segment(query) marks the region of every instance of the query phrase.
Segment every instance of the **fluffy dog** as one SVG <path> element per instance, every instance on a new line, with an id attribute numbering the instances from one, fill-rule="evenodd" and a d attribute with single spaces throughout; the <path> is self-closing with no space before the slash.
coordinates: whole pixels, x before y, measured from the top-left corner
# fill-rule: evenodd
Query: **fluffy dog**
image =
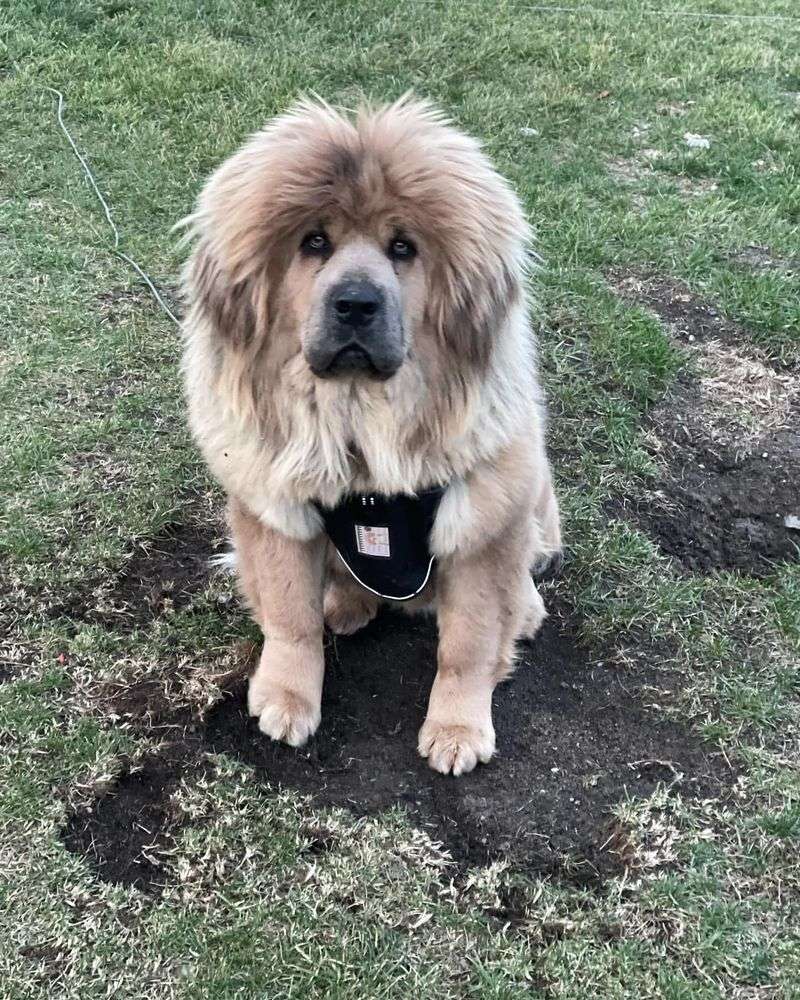
<path id="1" fill-rule="evenodd" d="M 185 375 L 191 428 L 212 472 L 228 493 L 230 522 L 242 591 L 266 637 L 259 665 L 249 684 L 249 710 L 267 736 L 299 747 L 320 724 L 324 624 L 337 633 L 352 633 L 375 617 L 382 597 L 353 578 L 333 548 L 323 517 L 348 497 L 407 498 L 440 487 L 426 540 L 434 570 L 406 607 L 435 607 L 439 627 L 438 666 L 417 748 L 436 771 L 460 775 L 489 760 L 495 749 L 492 690 L 512 669 L 516 639 L 535 634 L 546 613 L 529 571 L 560 550 L 559 514 L 543 442 L 543 414 L 524 284 L 530 234 L 518 200 L 473 139 L 453 128 L 431 104 L 406 97 L 388 107 L 363 107 L 352 117 L 317 101 L 304 101 L 257 133 L 210 177 L 188 222 L 195 246 L 185 272 Z M 384 530 L 366 527 L 376 547 L 366 555 L 381 555 Z"/>

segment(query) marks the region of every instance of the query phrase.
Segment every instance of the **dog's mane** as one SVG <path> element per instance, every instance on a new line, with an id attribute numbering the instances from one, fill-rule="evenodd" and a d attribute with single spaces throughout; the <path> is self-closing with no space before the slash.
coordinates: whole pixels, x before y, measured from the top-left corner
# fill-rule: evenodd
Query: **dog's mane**
<path id="1" fill-rule="evenodd" d="M 305 99 L 257 133 L 209 179 L 186 226 L 195 246 L 185 273 L 187 376 L 213 383 L 216 403 L 229 409 L 244 434 L 258 435 L 261 459 L 268 462 L 272 482 L 290 486 L 297 499 L 332 495 L 357 481 L 364 467 L 379 488 L 416 489 L 445 474 L 457 475 L 509 433 L 523 411 L 530 413 L 536 389 L 524 286 L 531 235 L 518 200 L 474 139 L 459 132 L 432 104 L 407 96 L 386 107 L 363 106 L 351 115 L 318 100 Z M 335 397 L 332 387 L 315 382 L 303 366 L 281 349 L 277 335 L 282 321 L 276 295 L 289 251 L 298 233 L 335 214 L 357 227 L 377 217 L 395 219 L 424 238 L 432 263 L 423 319 L 439 347 L 437 357 L 381 385 L 368 385 L 345 400 Z M 354 440 L 350 425 L 362 415 L 381 428 L 378 441 Z M 426 384 L 424 407 L 414 378 Z"/>

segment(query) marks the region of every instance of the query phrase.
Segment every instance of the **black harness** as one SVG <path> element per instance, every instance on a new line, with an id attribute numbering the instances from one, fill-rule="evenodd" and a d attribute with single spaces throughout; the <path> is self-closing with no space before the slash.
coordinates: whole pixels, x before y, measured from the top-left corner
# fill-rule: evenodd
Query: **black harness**
<path id="1" fill-rule="evenodd" d="M 437 510 L 446 487 L 436 487 L 415 495 L 399 494 L 387 496 L 381 494 L 359 493 L 346 495 L 333 509 L 317 505 L 328 536 L 345 566 L 360 585 L 380 597 L 400 601 L 409 600 L 421 592 L 430 578 L 434 560 L 429 547 L 429 541 Z"/>

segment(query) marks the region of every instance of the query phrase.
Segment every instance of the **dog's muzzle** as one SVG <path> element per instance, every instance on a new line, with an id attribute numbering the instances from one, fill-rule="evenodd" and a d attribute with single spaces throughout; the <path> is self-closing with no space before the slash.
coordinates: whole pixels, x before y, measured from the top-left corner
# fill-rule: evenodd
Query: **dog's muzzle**
<path id="1" fill-rule="evenodd" d="M 329 291 L 324 304 L 320 335 L 307 351 L 307 359 L 314 374 L 321 378 L 362 373 L 373 378 L 386 379 L 394 375 L 402 363 L 404 356 L 402 331 L 396 319 L 393 323 L 391 313 L 396 311 L 389 306 L 385 291 L 373 282 L 363 278 L 342 280 Z"/>

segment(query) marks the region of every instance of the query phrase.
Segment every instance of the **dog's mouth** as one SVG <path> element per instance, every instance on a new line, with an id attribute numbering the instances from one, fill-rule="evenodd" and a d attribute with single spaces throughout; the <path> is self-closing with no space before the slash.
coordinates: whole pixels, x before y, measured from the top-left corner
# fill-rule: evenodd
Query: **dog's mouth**
<path id="1" fill-rule="evenodd" d="M 330 378 L 357 375 L 361 375 L 378 380 L 386 380 L 396 373 L 400 365 L 392 359 L 376 359 L 361 344 L 351 343 L 341 348 L 325 363 L 321 363 L 316 359 L 310 362 L 311 369 L 315 376 L 322 378 Z"/>

